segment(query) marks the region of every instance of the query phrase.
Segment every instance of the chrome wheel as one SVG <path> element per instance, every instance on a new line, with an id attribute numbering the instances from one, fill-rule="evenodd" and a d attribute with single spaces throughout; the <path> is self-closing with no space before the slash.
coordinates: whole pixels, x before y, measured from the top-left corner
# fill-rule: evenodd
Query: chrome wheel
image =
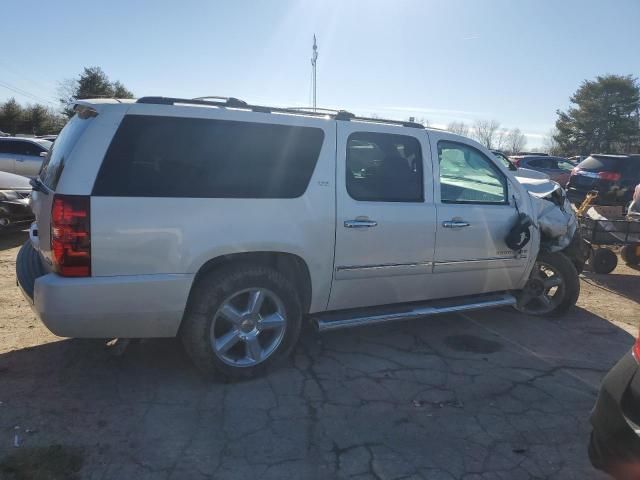
<path id="1" fill-rule="evenodd" d="M 237 292 L 224 300 L 214 315 L 210 331 L 210 338 L 213 350 L 219 359 L 229 365 L 237 367 L 249 367 L 254 366 L 269 358 L 281 343 L 286 329 L 286 314 L 283 302 L 278 296 L 269 290 L 262 288 L 253 288 Z"/>
<path id="2" fill-rule="evenodd" d="M 540 315 L 552 312 L 564 299 L 566 290 L 564 278 L 557 268 L 550 264 L 541 261 L 537 261 L 526 285 L 517 298 L 516 308 L 524 313 Z"/>

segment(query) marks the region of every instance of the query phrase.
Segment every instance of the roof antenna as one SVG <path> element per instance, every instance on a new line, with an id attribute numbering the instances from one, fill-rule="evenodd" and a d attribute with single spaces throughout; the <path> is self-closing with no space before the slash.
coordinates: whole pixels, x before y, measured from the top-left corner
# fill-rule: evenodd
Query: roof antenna
<path id="1" fill-rule="evenodd" d="M 314 33 L 313 40 L 313 51 L 312 55 L 311 60 L 313 75 L 312 79 L 313 99 L 313 111 L 316 112 L 317 105 L 316 100 L 316 92 L 317 88 L 316 79 L 316 67 L 318 55 L 318 49 L 316 40 L 316 36 Z"/>

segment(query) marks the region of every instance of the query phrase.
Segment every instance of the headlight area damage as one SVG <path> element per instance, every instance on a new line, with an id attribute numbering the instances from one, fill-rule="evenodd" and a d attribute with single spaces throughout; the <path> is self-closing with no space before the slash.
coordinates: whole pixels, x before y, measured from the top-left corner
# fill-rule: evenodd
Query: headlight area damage
<path id="1" fill-rule="evenodd" d="M 548 252 L 560 252 L 569 257 L 579 274 L 582 270 L 589 254 L 588 246 L 583 242 L 575 213 L 564 189 L 557 182 L 534 180 L 525 184 L 531 199 L 535 216 L 532 220 L 533 227 L 540 229 L 540 250 Z"/>

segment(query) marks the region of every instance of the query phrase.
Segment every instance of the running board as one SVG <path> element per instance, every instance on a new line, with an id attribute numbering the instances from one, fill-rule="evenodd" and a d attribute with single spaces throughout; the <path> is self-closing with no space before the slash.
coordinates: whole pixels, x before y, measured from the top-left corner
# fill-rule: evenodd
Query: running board
<path id="1" fill-rule="evenodd" d="M 414 319 L 426 316 L 505 306 L 510 306 L 516 303 L 515 296 L 502 292 L 501 294 L 479 295 L 442 300 L 438 300 L 418 303 L 391 305 L 370 308 L 356 309 L 316 314 L 312 315 L 312 320 L 319 332 L 397 321 Z"/>

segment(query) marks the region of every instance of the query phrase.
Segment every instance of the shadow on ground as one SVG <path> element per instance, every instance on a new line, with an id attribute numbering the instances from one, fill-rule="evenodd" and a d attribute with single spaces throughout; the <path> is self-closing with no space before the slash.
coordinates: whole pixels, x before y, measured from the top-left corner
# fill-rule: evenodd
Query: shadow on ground
<path id="1" fill-rule="evenodd" d="M 7 231 L 0 231 L 0 251 L 10 249 L 22 245 L 29 237 L 28 231 L 19 231 L 11 230 Z"/>
<path id="2" fill-rule="evenodd" d="M 640 289 L 638 283 L 639 279 L 637 275 L 615 273 L 607 274 L 600 274 L 584 271 L 582 276 L 593 285 L 618 294 L 638 303 L 640 303 Z"/>
<path id="3" fill-rule="evenodd" d="M 563 319 L 543 319 L 524 316 L 511 310 L 496 310 L 428 319 L 318 335 L 308 330 L 292 359 L 266 377 L 235 384 L 224 384 L 206 379 L 194 370 L 176 340 L 148 340 L 132 346 L 120 357 L 113 357 L 100 341 L 63 340 L 0 355 L 0 460 L 3 465 L 34 465 L 52 478 L 72 478 L 72 470 L 58 477 L 55 468 L 38 463 L 44 450 L 53 446 L 74 453 L 73 466 L 83 465 L 76 478 L 199 478 L 231 479 L 251 477 L 320 479 L 331 478 L 527 479 L 532 478 L 567 479 L 604 478 L 590 468 L 586 455 L 588 417 L 601 378 L 633 341 L 627 333 L 587 311 L 577 309 Z M 17 464 L 14 456 L 22 449 L 28 454 Z M 18 473 L 5 471 L 6 478 L 23 478 Z M 41 455 L 30 460 L 30 450 Z M 11 447 L 17 436 L 18 448 Z"/>

